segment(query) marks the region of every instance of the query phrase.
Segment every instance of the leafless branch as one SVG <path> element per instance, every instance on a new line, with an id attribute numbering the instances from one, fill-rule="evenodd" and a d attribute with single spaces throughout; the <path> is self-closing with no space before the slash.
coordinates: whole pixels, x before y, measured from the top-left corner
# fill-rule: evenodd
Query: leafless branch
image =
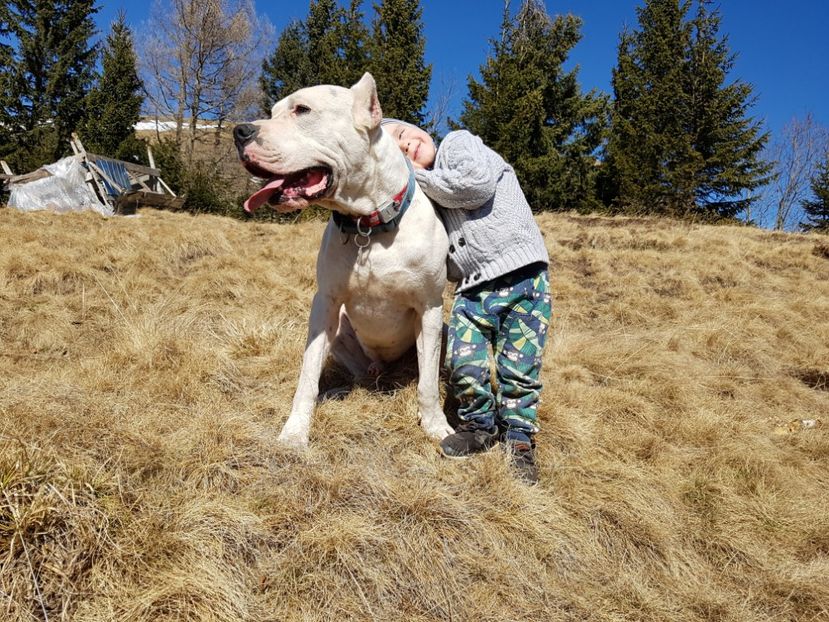
<path id="1" fill-rule="evenodd" d="M 781 230 L 793 226 L 798 219 L 796 212 L 798 206 L 810 191 L 809 183 L 819 162 L 829 147 L 829 130 L 817 123 L 810 113 L 802 118 L 794 118 L 783 128 L 779 136 L 769 147 L 767 159 L 775 163 L 775 179 L 770 185 L 763 203 L 766 219 L 773 215 L 775 229 Z"/>
<path id="2" fill-rule="evenodd" d="M 150 25 L 144 34 L 140 60 L 148 99 L 156 113 L 176 120 L 176 143 L 184 146 L 191 159 L 199 125 L 203 122 L 219 125 L 231 118 L 244 118 L 257 106 L 259 99 L 257 78 L 261 60 L 267 52 L 266 47 L 273 38 L 273 28 L 267 20 L 256 14 L 252 0 L 155 0 L 152 8 Z"/>

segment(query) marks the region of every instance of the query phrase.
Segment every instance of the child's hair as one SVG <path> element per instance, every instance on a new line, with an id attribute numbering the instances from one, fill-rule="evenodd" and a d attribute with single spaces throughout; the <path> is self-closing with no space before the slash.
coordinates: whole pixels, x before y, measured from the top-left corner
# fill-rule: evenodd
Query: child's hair
<path id="1" fill-rule="evenodd" d="M 393 118 L 383 118 L 381 121 L 381 127 L 385 125 L 392 124 L 398 124 L 412 127 L 418 129 L 422 129 L 417 126 L 411 123 L 401 120 Z"/>

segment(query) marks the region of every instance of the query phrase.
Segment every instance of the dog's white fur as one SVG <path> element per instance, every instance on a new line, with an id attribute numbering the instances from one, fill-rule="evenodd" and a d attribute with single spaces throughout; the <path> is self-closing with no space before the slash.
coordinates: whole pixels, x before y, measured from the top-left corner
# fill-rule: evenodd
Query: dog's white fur
<path id="1" fill-rule="evenodd" d="M 417 388 L 420 422 L 428 437 L 439 440 L 452 432 L 440 405 L 438 380 L 442 330 L 442 296 L 446 281 L 447 235 L 430 202 L 419 187 L 397 230 L 370 235 L 370 243 L 361 251 L 352 236 L 347 240 L 331 221 L 326 228 L 317 260 L 317 290 L 311 307 L 308 337 L 291 412 L 278 438 L 298 448 L 307 446 L 312 415 L 319 393 L 319 378 L 330 353 L 357 375 L 394 360 L 416 343 L 419 377 Z M 241 154 L 243 158 L 274 174 L 285 174 L 313 167 L 327 166 L 333 173 L 328 192 L 312 202 L 351 216 L 367 215 L 389 202 L 404 186 L 409 174 L 406 162 L 395 141 L 380 128 L 382 114 L 373 77 L 367 73 L 351 89 L 324 85 L 299 90 L 274 105 L 271 119 L 255 121 L 259 133 Z M 292 197 L 276 208 L 285 211 L 305 207 L 309 201 Z"/>

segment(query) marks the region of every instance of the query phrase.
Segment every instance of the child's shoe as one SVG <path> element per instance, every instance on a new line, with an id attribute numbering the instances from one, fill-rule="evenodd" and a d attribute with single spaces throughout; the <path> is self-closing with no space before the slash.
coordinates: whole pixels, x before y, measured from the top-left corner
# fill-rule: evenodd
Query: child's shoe
<path id="1" fill-rule="evenodd" d="M 523 481 L 529 485 L 533 486 L 538 483 L 538 466 L 535 459 L 535 444 L 532 438 L 525 433 L 512 430 L 507 430 L 503 436 L 504 446 L 509 455 L 512 466 L 517 476 Z"/>
<path id="2" fill-rule="evenodd" d="M 498 442 L 498 431 L 496 427 L 489 429 L 482 428 L 472 421 L 460 424 L 454 433 L 447 436 L 441 441 L 440 446 L 442 454 L 447 457 L 457 458 L 466 457 L 475 453 L 479 453 L 489 449 Z"/>

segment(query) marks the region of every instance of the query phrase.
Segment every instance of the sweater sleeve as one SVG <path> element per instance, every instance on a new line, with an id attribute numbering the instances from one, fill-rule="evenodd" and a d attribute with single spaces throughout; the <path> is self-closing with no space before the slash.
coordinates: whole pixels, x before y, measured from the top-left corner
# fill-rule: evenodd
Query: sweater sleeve
<path id="1" fill-rule="evenodd" d="M 443 208 L 476 209 L 491 199 L 495 192 L 500 171 L 491 157 L 492 152 L 480 138 L 464 130 L 449 133 L 442 142 L 438 151 L 434 168 L 430 170 L 419 169 L 415 171 L 416 178 L 426 195 Z"/>

